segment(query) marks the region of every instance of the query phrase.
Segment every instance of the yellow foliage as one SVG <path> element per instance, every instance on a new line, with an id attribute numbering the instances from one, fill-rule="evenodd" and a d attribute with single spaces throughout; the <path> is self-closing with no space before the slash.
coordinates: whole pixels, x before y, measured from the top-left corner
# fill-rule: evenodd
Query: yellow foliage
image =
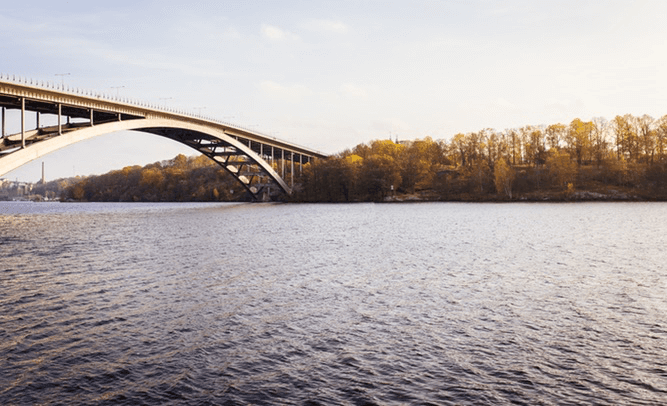
<path id="1" fill-rule="evenodd" d="M 348 165 L 360 164 L 363 162 L 363 158 L 358 155 L 354 154 L 352 154 L 345 157 L 345 160 Z"/>
<path id="2" fill-rule="evenodd" d="M 494 166 L 494 181 L 496 188 L 497 192 L 503 194 L 507 195 L 511 199 L 512 197 L 512 183 L 514 179 L 515 175 L 514 169 L 503 159 L 499 159 Z"/>
<path id="3" fill-rule="evenodd" d="M 573 182 L 577 173 L 577 168 L 576 163 L 572 161 L 568 153 L 557 149 L 552 149 L 549 153 L 546 163 L 550 174 L 554 181 L 555 185 L 560 187 L 565 186 L 569 183 Z"/>
<path id="4" fill-rule="evenodd" d="M 161 169 L 155 168 L 145 169 L 141 172 L 140 185 L 150 187 L 158 187 L 164 181 L 164 176 Z"/>
<path id="5" fill-rule="evenodd" d="M 397 144 L 390 140 L 376 140 L 371 143 L 371 149 L 373 155 L 387 155 L 396 158 L 405 147 L 401 144 Z"/>

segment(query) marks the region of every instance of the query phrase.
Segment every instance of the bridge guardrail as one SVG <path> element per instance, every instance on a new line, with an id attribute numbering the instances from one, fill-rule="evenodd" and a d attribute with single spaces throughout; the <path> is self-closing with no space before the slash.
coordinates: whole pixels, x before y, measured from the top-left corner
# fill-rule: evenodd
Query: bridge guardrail
<path id="1" fill-rule="evenodd" d="M 51 90 L 60 92 L 74 96 L 86 97 L 114 103 L 124 104 L 132 107 L 150 110 L 159 113 L 179 115 L 187 118 L 200 120 L 211 123 L 225 126 L 263 137 L 269 140 L 285 143 L 304 150 L 310 150 L 322 156 L 327 156 L 327 154 L 302 145 L 291 142 L 283 141 L 272 135 L 248 128 L 242 125 L 221 120 L 182 109 L 172 108 L 149 102 L 105 93 L 92 90 L 75 87 L 71 87 L 62 83 L 53 82 L 28 78 L 12 74 L 0 73 L 0 81 L 12 84 L 32 87 L 45 90 Z"/>

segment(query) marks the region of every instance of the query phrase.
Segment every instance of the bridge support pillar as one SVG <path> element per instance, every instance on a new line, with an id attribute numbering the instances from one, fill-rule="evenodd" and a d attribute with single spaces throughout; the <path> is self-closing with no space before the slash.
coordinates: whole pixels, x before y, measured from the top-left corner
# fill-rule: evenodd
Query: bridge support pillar
<path id="1" fill-rule="evenodd" d="M 281 160 L 282 168 L 282 174 L 281 176 L 284 180 L 285 176 L 285 157 L 284 148 L 282 151 L 281 157 L 282 156 Z"/>
<path id="2" fill-rule="evenodd" d="M 6 113 L 6 108 L 4 107 L 2 107 L 2 131 L 1 136 L 4 137 L 6 133 L 6 117 L 5 119 Z"/>
<path id="3" fill-rule="evenodd" d="M 294 152 L 291 152 L 290 157 L 291 165 L 290 174 L 291 184 L 290 186 L 293 190 L 294 186 Z"/>
<path id="4" fill-rule="evenodd" d="M 90 109 L 90 126 L 93 126 L 94 125 L 93 118 L 94 110 L 92 109 Z"/>
<path id="5" fill-rule="evenodd" d="M 22 148 L 25 148 L 25 97 L 21 97 L 21 136 Z"/>
<path id="6" fill-rule="evenodd" d="M 57 120 L 58 126 L 58 134 L 61 135 L 62 135 L 62 122 L 61 118 L 62 114 L 62 106 L 59 102 L 58 104 L 58 122 Z"/>
<path id="7" fill-rule="evenodd" d="M 36 112 L 36 129 L 39 129 L 40 127 L 40 113 L 38 112 Z"/>

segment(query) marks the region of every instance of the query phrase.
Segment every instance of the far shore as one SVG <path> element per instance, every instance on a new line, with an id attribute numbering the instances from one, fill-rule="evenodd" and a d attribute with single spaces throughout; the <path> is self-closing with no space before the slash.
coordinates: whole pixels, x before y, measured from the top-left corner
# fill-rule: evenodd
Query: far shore
<path id="1" fill-rule="evenodd" d="M 446 197 L 439 196 L 431 191 L 424 191 L 411 194 L 398 194 L 387 196 L 382 202 L 388 203 L 421 202 L 475 202 L 504 203 L 527 202 L 638 202 L 667 201 L 667 200 L 654 197 L 645 197 L 625 192 L 615 191 L 604 193 L 589 191 L 576 191 L 572 193 L 558 192 L 539 192 L 514 196 L 510 199 L 505 196 L 495 195 L 480 195 L 458 194 Z"/>

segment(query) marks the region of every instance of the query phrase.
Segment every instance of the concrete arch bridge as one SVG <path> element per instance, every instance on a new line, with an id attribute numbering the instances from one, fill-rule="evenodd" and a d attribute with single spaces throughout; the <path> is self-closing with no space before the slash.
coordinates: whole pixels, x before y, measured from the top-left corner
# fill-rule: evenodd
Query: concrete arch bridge
<path id="1" fill-rule="evenodd" d="M 0 103 L 2 127 L 0 139 L 0 176 L 42 156 L 80 141 L 108 133 L 129 130 L 145 132 L 167 138 L 184 144 L 211 158 L 229 173 L 257 200 L 267 200 L 280 193 L 292 194 L 295 172 L 314 159 L 327 156 L 320 152 L 234 125 L 152 105 L 131 102 L 91 92 L 69 89 L 62 85 L 40 83 L 4 76 L 0 80 Z M 11 109 L 19 111 L 20 131 L 7 134 L 8 113 Z M 48 115 L 52 124 L 43 126 L 40 121 Z M 27 123 L 27 112 L 35 122 Z"/>

